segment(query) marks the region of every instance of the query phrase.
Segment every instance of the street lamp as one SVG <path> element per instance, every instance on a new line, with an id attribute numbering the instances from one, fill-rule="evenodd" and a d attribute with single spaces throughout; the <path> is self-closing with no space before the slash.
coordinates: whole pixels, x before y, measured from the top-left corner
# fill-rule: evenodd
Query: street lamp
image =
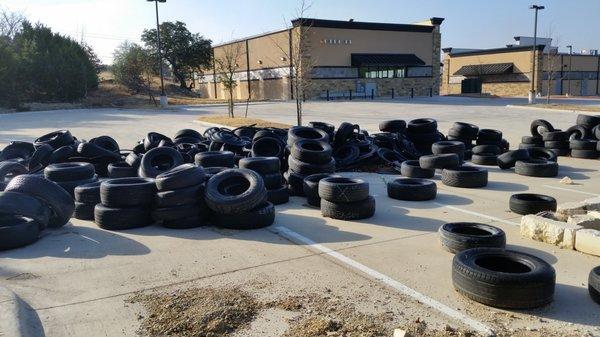
<path id="1" fill-rule="evenodd" d="M 160 30 L 159 21 L 158 7 L 158 3 L 165 3 L 167 0 L 146 0 L 149 2 L 155 2 L 156 20 L 157 39 L 158 47 L 157 45 L 158 51 L 158 59 L 160 72 L 161 92 L 160 101 L 160 105 L 164 108 L 168 106 L 168 100 L 164 88 L 164 83 L 163 66 L 161 48 Z"/>
<path id="2" fill-rule="evenodd" d="M 572 45 L 568 45 L 567 48 L 569 48 L 569 68 L 567 76 L 568 78 L 568 85 L 567 96 L 570 96 L 571 94 L 571 80 L 572 62 Z"/>
<path id="3" fill-rule="evenodd" d="M 535 10 L 534 31 L 534 37 L 532 57 L 532 76 L 531 81 L 532 79 L 531 89 L 529 95 L 529 104 L 533 104 L 535 101 L 535 70 L 537 43 L 537 27 L 538 11 L 546 8 L 543 6 L 536 5 L 532 5 L 528 8 Z"/>

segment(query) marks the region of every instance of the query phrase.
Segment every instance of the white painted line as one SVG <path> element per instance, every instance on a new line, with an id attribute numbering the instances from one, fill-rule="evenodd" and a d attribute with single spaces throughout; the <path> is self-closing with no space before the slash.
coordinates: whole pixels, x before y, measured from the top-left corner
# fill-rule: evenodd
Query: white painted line
<path id="1" fill-rule="evenodd" d="M 558 190 L 566 191 L 580 194 L 592 196 L 599 196 L 599 194 L 597 194 L 581 191 L 565 188 L 548 185 L 543 185 L 541 186 L 545 187 Z"/>
<path id="2" fill-rule="evenodd" d="M 430 307 L 435 309 L 452 318 L 462 322 L 477 331 L 488 336 L 495 336 L 495 332 L 491 328 L 480 322 L 468 316 L 433 299 L 426 296 L 391 278 L 390 277 L 368 267 L 339 253 L 293 231 L 286 227 L 281 226 L 277 226 L 273 228 L 279 234 L 291 240 L 305 244 L 334 258 L 358 270 L 412 298 Z"/>
<path id="3" fill-rule="evenodd" d="M 520 226 L 520 224 L 518 223 L 503 219 L 491 216 L 476 212 L 463 209 L 453 206 L 443 204 L 436 202 L 432 202 L 440 207 L 444 207 L 453 210 L 468 214 L 473 215 L 477 217 L 483 218 L 494 221 L 501 222 L 507 224 L 516 226 Z"/>
<path id="4" fill-rule="evenodd" d="M 89 237 L 81 234 L 78 234 L 83 238 L 93 242 L 97 244 L 100 244 L 100 242 Z"/>

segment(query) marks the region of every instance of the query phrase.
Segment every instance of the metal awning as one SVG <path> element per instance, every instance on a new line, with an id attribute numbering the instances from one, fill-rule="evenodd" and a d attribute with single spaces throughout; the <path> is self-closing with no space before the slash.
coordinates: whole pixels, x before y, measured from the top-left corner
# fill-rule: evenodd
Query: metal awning
<path id="1" fill-rule="evenodd" d="M 470 65 L 462 66 L 454 75 L 470 76 L 487 75 L 492 75 L 512 73 L 513 71 L 513 63 L 498 63 L 496 64 L 488 64 Z"/>
<path id="2" fill-rule="evenodd" d="M 425 65 L 425 62 L 419 58 L 414 54 L 356 54 L 352 53 L 351 56 L 351 63 L 352 67 L 364 67 L 387 66 L 391 67 L 406 66 L 420 66 Z"/>

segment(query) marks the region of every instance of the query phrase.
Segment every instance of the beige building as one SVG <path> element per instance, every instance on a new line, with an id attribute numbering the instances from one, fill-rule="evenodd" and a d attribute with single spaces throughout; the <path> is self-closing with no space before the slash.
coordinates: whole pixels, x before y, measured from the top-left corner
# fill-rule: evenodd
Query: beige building
<path id="1" fill-rule="evenodd" d="M 232 73 L 236 83 L 234 91 L 234 99 L 292 99 L 294 91 L 292 77 L 295 73 L 295 48 L 303 48 L 301 69 L 307 69 L 309 81 L 305 91 L 305 98 L 325 98 L 367 96 L 402 96 L 410 95 L 421 96 L 439 94 L 440 64 L 440 28 L 443 18 L 434 18 L 415 24 L 398 24 L 310 19 L 293 20 L 291 28 L 233 41 L 213 47 L 214 62 L 212 69 L 206 69 L 196 86 L 205 98 L 227 98 L 228 93 L 222 82 L 223 74 Z M 232 71 L 223 71 L 223 63 L 234 64 Z M 301 38 L 306 41 L 294 41 Z M 302 28 L 304 33 L 298 33 Z"/>
<path id="2" fill-rule="evenodd" d="M 504 48 L 477 50 L 450 48 L 444 48 L 444 52 L 441 94 L 465 94 L 480 93 L 501 96 L 527 96 L 531 88 L 532 80 L 533 45 L 518 46 L 510 45 Z M 538 45 L 536 49 L 535 80 L 535 91 L 539 94 L 582 96 L 599 95 L 600 65 L 600 56 L 593 52 L 586 54 L 578 54 L 558 53 L 557 48 L 543 45 Z"/>

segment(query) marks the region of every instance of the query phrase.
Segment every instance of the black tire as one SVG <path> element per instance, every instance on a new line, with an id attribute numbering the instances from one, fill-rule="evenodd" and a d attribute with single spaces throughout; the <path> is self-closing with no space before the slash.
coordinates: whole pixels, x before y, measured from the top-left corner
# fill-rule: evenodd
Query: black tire
<path id="1" fill-rule="evenodd" d="M 87 142 L 83 142 L 78 145 L 77 149 L 77 153 L 84 157 L 88 158 L 105 157 L 110 158 L 113 162 L 122 160 L 118 152 L 114 152 L 101 147 L 95 144 Z"/>
<path id="2" fill-rule="evenodd" d="M 307 139 L 303 139 L 296 142 L 291 147 L 291 156 L 299 161 L 319 165 L 326 164 L 330 162 L 332 157 L 332 147 L 328 143 L 312 140 Z"/>
<path id="3" fill-rule="evenodd" d="M 199 141 L 205 138 L 197 131 L 192 129 L 183 129 L 176 132 L 173 139 L 175 140 L 186 137 L 197 139 Z"/>
<path id="4" fill-rule="evenodd" d="M 543 138 L 544 142 L 568 142 L 569 140 L 569 135 L 566 131 L 554 130 L 556 131 L 547 132 L 543 134 Z"/>
<path id="5" fill-rule="evenodd" d="M 548 149 L 564 149 L 569 150 L 570 144 L 570 142 L 568 141 L 545 141 L 544 143 L 544 147 Z"/>
<path id="6" fill-rule="evenodd" d="M 403 120 L 386 120 L 388 121 L 383 121 L 379 123 L 379 130 L 383 132 L 398 133 L 404 133 L 405 130 L 407 125 L 405 121 Z"/>
<path id="7" fill-rule="evenodd" d="M 137 178 L 133 177 L 131 178 L 123 178 L 111 179 L 103 181 L 100 186 L 100 191 L 101 203 L 106 206 L 115 208 L 134 207 L 146 207 L 152 205 L 156 191 L 156 186 L 153 178 Z"/>
<path id="8" fill-rule="evenodd" d="M 441 226 L 438 231 L 441 244 L 443 248 L 452 253 L 457 253 L 468 249 L 477 248 L 505 248 L 506 242 L 506 237 L 505 232 L 501 229 L 490 225 L 479 223 L 457 222 L 455 223 L 447 223 Z"/>
<path id="9" fill-rule="evenodd" d="M 581 114 L 579 114 L 576 120 L 576 124 L 579 125 L 586 127 L 586 128 L 591 129 L 598 125 L 600 125 L 600 116 L 593 116 Z"/>
<path id="10" fill-rule="evenodd" d="M 338 148 L 343 146 L 352 136 L 354 132 L 354 131 L 358 126 L 346 122 L 342 122 L 344 123 L 341 123 L 337 130 L 336 130 L 334 138 L 333 143 L 334 148 Z"/>
<path id="11" fill-rule="evenodd" d="M 484 166 L 497 166 L 498 162 L 497 161 L 497 157 L 499 157 L 495 154 L 489 153 L 481 153 L 477 154 L 473 154 L 471 158 L 471 163 Z"/>
<path id="12" fill-rule="evenodd" d="M 591 297 L 593 301 L 599 304 L 600 304 L 600 266 L 593 268 L 590 272 L 588 279 L 588 290 Z"/>
<path id="13" fill-rule="evenodd" d="M 204 184 L 197 184 L 199 185 L 192 186 L 185 188 L 180 189 L 161 192 L 158 192 L 155 197 L 155 206 L 159 208 L 163 208 L 197 204 L 204 204 L 205 187 Z"/>
<path id="14" fill-rule="evenodd" d="M 40 230 L 46 228 L 50 220 L 51 212 L 50 208 L 41 201 L 34 197 L 26 194 L 14 192 L 0 192 L 0 217 L 3 217 L 7 215 L 32 219 L 40 226 Z"/>
<path id="15" fill-rule="evenodd" d="M 307 176 L 303 179 L 303 188 L 304 194 L 307 198 L 314 199 L 320 199 L 318 189 L 319 181 L 325 178 L 331 177 L 334 175 L 327 173 L 318 173 L 320 174 L 315 174 Z"/>
<path id="16" fill-rule="evenodd" d="M 442 172 L 442 181 L 444 185 L 455 187 L 464 188 L 476 188 L 483 187 L 487 186 L 488 180 L 488 171 L 480 168 L 465 166 L 451 169 L 444 169 Z"/>
<path id="17" fill-rule="evenodd" d="M 262 175 L 261 176 L 263 179 L 266 190 L 280 188 L 283 184 L 283 179 L 282 174 L 277 172 L 278 173 L 273 173 Z"/>
<path id="18" fill-rule="evenodd" d="M 345 220 L 359 220 L 369 218 L 373 216 L 375 212 L 376 206 L 375 199 L 371 196 L 366 197 L 368 198 L 359 201 L 351 202 L 331 202 L 322 198 L 320 204 L 322 216 L 334 219 Z"/>
<path id="19" fill-rule="evenodd" d="M 316 121 L 312 121 L 308 123 L 308 126 L 319 129 L 325 131 L 329 136 L 332 141 L 335 130 L 335 126 L 332 124 L 324 122 Z"/>
<path id="20" fill-rule="evenodd" d="M 414 178 L 400 178 L 387 183 L 387 193 L 388 197 L 399 200 L 414 201 L 423 201 L 435 199 L 437 194 L 437 185 L 432 181 L 424 179 Z"/>
<path id="21" fill-rule="evenodd" d="M 571 150 L 567 148 L 549 148 L 549 150 L 553 151 L 556 155 L 557 156 L 567 156 L 570 154 Z"/>
<path id="22" fill-rule="evenodd" d="M 192 164 L 187 163 L 176 167 L 168 171 L 158 175 L 155 180 L 158 191 L 176 190 L 200 184 L 205 181 L 205 174 L 203 169 Z"/>
<path id="23" fill-rule="evenodd" d="M 428 169 L 437 169 L 452 168 L 460 166 L 460 160 L 458 155 L 454 153 L 448 153 L 446 154 L 438 154 L 423 156 L 419 157 L 419 164 L 421 168 Z"/>
<path id="24" fill-rule="evenodd" d="M 137 169 L 141 165 L 142 155 L 137 154 L 133 152 L 126 156 L 125 161 L 128 165 Z"/>
<path id="25" fill-rule="evenodd" d="M 94 219 L 97 226 L 103 229 L 110 230 L 123 230 L 144 227 L 152 224 L 153 222 L 150 210 L 148 207 L 137 207 L 115 208 L 109 207 L 102 204 L 97 204 L 94 209 Z"/>
<path id="26" fill-rule="evenodd" d="M 28 170 L 31 172 L 39 170 L 44 168 L 50 163 L 50 159 L 54 150 L 50 145 L 46 144 L 42 144 L 41 146 L 37 147 L 35 151 L 29 160 L 28 166 Z"/>
<path id="27" fill-rule="evenodd" d="M 23 165 L 17 162 L 13 161 L 2 161 L 0 164 L 0 182 L 4 182 L 7 177 L 11 178 L 20 175 L 28 173 L 28 169 Z"/>
<path id="28" fill-rule="evenodd" d="M 94 212 L 95 204 L 89 204 L 77 202 L 75 202 L 75 207 L 73 215 L 73 217 L 77 219 L 82 220 L 94 221 Z"/>
<path id="29" fill-rule="evenodd" d="M 195 155 L 195 161 L 196 165 L 204 167 L 224 167 L 233 168 L 235 164 L 234 157 L 234 153 L 229 151 L 209 151 L 205 152 L 201 152 Z"/>
<path id="30" fill-rule="evenodd" d="M 530 159 L 544 159 L 544 160 L 556 162 L 557 160 L 557 156 L 555 152 L 551 150 L 543 148 L 544 147 L 535 147 L 527 149 L 530 155 Z"/>
<path id="31" fill-rule="evenodd" d="M 247 169 L 252 170 L 262 175 L 280 172 L 281 160 L 277 157 L 249 157 L 247 158 L 242 158 L 238 164 L 239 168 L 243 168 Z"/>
<path id="32" fill-rule="evenodd" d="M 400 153 L 398 151 L 392 150 L 385 148 L 379 148 L 377 152 L 377 154 L 378 158 L 386 164 L 390 166 L 398 166 L 407 159 Z"/>
<path id="33" fill-rule="evenodd" d="M 570 147 L 570 149 L 575 150 L 596 150 L 597 146 L 597 141 L 593 140 L 583 139 L 573 139 L 569 141 Z"/>
<path id="34" fill-rule="evenodd" d="M 337 168 L 344 168 L 354 163 L 358 159 L 360 155 L 360 151 L 357 145 L 350 144 L 346 144 L 336 148 L 333 153 L 333 157 L 335 160 Z"/>
<path id="35" fill-rule="evenodd" d="M 426 118 L 415 119 L 410 121 L 407 126 L 407 132 L 413 134 L 423 134 L 436 133 L 438 127 L 436 119 Z"/>
<path id="36" fill-rule="evenodd" d="M 164 140 L 170 141 L 172 140 L 168 137 L 162 134 L 154 132 L 149 132 L 146 136 L 143 141 L 143 143 L 145 151 L 148 151 L 154 148 L 158 147 L 159 143 Z"/>
<path id="37" fill-rule="evenodd" d="M 276 189 L 273 189 L 267 190 L 267 201 L 268 201 L 275 205 L 285 204 L 285 203 L 289 202 L 289 190 L 287 187 L 283 186 Z"/>
<path id="38" fill-rule="evenodd" d="M 17 192 L 29 195 L 35 197 L 46 204 L 51 208 L 52 213 L 48 227 L 56 228 L 61 227 L 67 223 L 73 214 L 74 208 L 74 200 L 62 187 L 55 183 L 40 176 L 32 175 L 21 175 L 12 179 L 5 189 L 6 192 Z"/>
<path id="39" fill-rule="evenodd" d="M 109 151 L 114 152 L 119 152 L 120 150 L 118 143 L 111 137 L 109 136 L 98 136 L 100 137 L 96 137 L 89 140 L 90 143 L 97 145 Z"/>
<path id="40" fill-rule="evenodd" d="M 40 232 L 40 225 L 33 220 L 14 216 L 3 216 L 0 220 L 0 251 L 18 248 L 32 244 L 38 240 Z"/>
<path id="41" fill-rule="evenodd" d="M 369 195 L 369 184 L 361 179 L 356 179 L 341 177 L 328 177 L 320 180 L 318 184 L 318 193 L 320 198 L 336 203 L 346 203 L 357 202 L 366 199 Z"/>
<path id="42" fill-rule="evenodd" d="M 488 129 L 480 129 L 477 136 L 477 140 L 481 142 L 492 143 L 496 143 L 501 141 L 502 139 L 502 132 L 498 130 Z"/>
<path id="43" fill-rule="evenodd" d="M 512 212 L 522 215 L 535 214 L 544 211 L 556 211 L 557 205 L 556 199 L 550 196 L 538 194 L 528 193 L 523 193 L 521 194 L 514 194 L 510 197 L 509 202 L 509 207 Z"/>
<path id="44" fill-rule="evenodd" d="M 592 135 L 591 130 L 583 126 L 579 125 L 576 125 L 569 127 L 566 131 L 570 140 L 578 139 L 580 140 L 587 139 L 591 138 Z"/>
<path id="45" fill-rule="evenodd" d="M 558 174 L 559 165 L 555 162 L 549 161 L 542 159 L 530 159 L 526 161 L 517 161 L 515 167 L 515 173 L 525 176 L 540 177 L 556 177 Z"/>
<path id="46" fill-rule="evenodd" d="M 139 170 L 139 176 L 149 178 L 154 178 L 160 174 L 168 171 L 184 163 L 183 157 L 176 149 L 168 147 L 160 147 L 149 150 L 142 158 Z"/>
<path id="47" fill-rule="evenodd" d="M 60 182 L 82 180 L 86 180 L 94 177 L 95 171 L 93 164 L 82 162 L 70 162 L 68 163 L 63 163 L 51 164 L 47 166 L 44 170 L 44 175 L 46 178 L 55 182 Z"/>
<path id="48" fill-rule="evenodd" d="M 0 161 L 3 161 L 13 159 L 27 159 L 31 157 L 35 150 L 35 149 L 32 143 L 19 141 L 11 141 L 5 148 L 0 151 Z"/>
<path id="49" fill-rule="evenodd" d="M 514 167 L 517 161 L 529 160 L 530 156 L 528 151 L 524 149 L 520 149 L 522 150 L 517 150 L 509 151 L 498 156 L 497 161 L 499 167 L 504 170 Z"/>
<path id="50" fill-rule="evenodd" d="M 275 209 L 273 204 L 269 202 L 263 202 L 252 209 L 240 214 L 215 214 L 214 218 L 216 226 L 224 228 L 245 230 L 256 229 L 267 227 L 273 224 L 275 217 Z"/>
<path id="51" fill-rule="evenodd" d="M 434 177 L 435 173 L 435 169 L 429 169 L 421 168 L 418 160 L 408 160 L 401 163 L 401 175 L 406 177 L 415 178 L 422 178 L 429 179 Z"/>
<path id="52" fill-rule="evenodd" d="M 281 139 L 273 137 L 262 137 L 252 142 L 251 157 L 276 157 L 281 158 L 284 156 L 285 148 L 285 143 Z"/>
<path id="53" fill-rule="evenodd" d="M 221 214 L 238 214 L 243 213 L 255 208 L 266 200 L 267 194 L 262 177 L 253 171 L 245 169 L 231 169 L 216 174 L 210 178 L 206 184 L 206 192 L 205 199 L 208 206 L 214 211 Z"/>
<path id="54" fill-rule="evenodd" d="M 312 164 L 300 161 L 294 158 L 293 156 L 288 156 L 288 163 L 290 170 L 303 175 L 308 175 L 320 173 L 333 173 L 335 170 L 335 160 L 332 158 L 330 158 L 329 162 L 325 164 Z"/>
<path id="55" fill-rule="evenodd" d="M 61 186 L 64 190 L 68 192 L 70 196 L 74 198 L 74 189 L 79 186 L 81 185 L 85 185 L 99 181 L 98 180 L 98 176 L 96 175 L 91 178 L 87 179 L 70 181 L 66 181 L 56 182 L 59 186 Z"/>
<path id="56" fill-rule="evenodd" d="M 290 195 L 295 196 L 306 196 L 304 195 L 303 186 L 303 181 L 306 176 L 304 175 L 299 174 L 292 171 L 288 171 L 283 174 L 283 175 L 285 179 L 288 183 L 288 188 L 290 192 Z"/>
<path id="57" fill-rule="evenodd" d="M 577 150 L 573 149 L 575 150 L 571 150 L 571 157 L 583 159 L 597 159 L 600 157 L 600 153 L 596 149 L 592 150 Z"/>
<path id="58" fill-rule="evenodd" d="M 54 149 L 57 149 L 61 147 L 66 145 L 70 145 L 74 143 L 74 139 L 69 130 L 59 130 L 47 134 L 40 137 L 35 140 L 33 144 L 36 148 L 41 146 L 45 144 L 50 146 Z"/>
<path id="59" fill-rule="evenodd" d="M 74 192 L 75 201 L 82 203 L 90 204 L 94 205 L 101 202 L 100 195 L 100 189 L 101 181 L 95 182 L 75 187 Z"/>
<path id="60" fill-rule="evenodd" d="M 138 173 L 138 169 L 129 165 L 126 161 L 120 161 L 122 162 L 110 163 L 107 168 L 108 170 L 108 177 L 111 178 L 137 177 Z"/>
<path id="61" fill-rule="evenodd" d="M 551 132 L 555 130 L 553 126 L 547 121 L 545 120 L 540 119 L 532 121 L 530 128 L 531 135 L 535 137 L 542 137 L 543 134 L 547 132 Z"/>
<path id="62" fill-rule="evenodd" d="M 466 150 L 466 147 L 464 143 L 459 141 L 440 141 L 432 145 L 432 154 L 446 154 L 453 153 L 458 155 L 460 161 L 464 161 L 464 154 Z"/>
<path id="63" fill-rule="evenodd" d="M 470 141 L 476 139 L 479 131 L 479 128 L 475 125 L 467 123 L 461 122 L 455 122 L 450 129 L 448 133 L 449 136 L 455 137 L 459 139 L 464 139 Z"/>
<path id="64" fill-rule="evenodd" d="M 524 253 L 496 248 L 474 248 L 457 253 L 453 259 L 452 278 L 455 289 L 464 296 L 478 302 L 494 307 L 512 309 L 524 309 L 540 307 L 549 303 L 553 300 L 555 284 L 555 272 L 552 266 L 537 257 Z"/>
<path id="65" fill-rule="evenodd" d="M 523 136 L 521 140 L 522 145 L 523 144 L 527 144 L 536 145 L 540 147 L 543 147 L 544 144 L 543 137 L 531 136 Z"/>
<path id="66" fill-rule="evenodd" d="M 592 130 L 592 133 L 596 140 L 600 141 L 600 125 L 595 126 Z"/>
<path id="67" fill-rule="evenodd" d="M 501 154 L 501 149 L 499 146 L 495 145 L 478 145 L 472 148 L 472 153 L 475 154 L 492 154 L 497 155 Z"/>
<path id="68" fill-rule="evenodd" d="M 74 147 L 70 145 L 66 145 L 59 148 L 53 151 L 49 159 L 49 163 L 59 163 L 67 161 L 68 159 L 74 155 L 76 151 Z"/>
<path id="69" fill-rule="evenodd" d="M 190 218 L 198 216 L 202 213 L 200 205 L 196 204 L 188 204 L 179 206 L 167 207 L 155 208 L 152 212 L 152 217 L 155 221 L 159 222 L 164 221 L 174 221 L 174 220 Z M 203 212 L 207 215 L 207 209 Z"/>
<path id="70" fill-rule="evenodd" d="M 302 139 L 308 139 L 320 141 L 325 143 L 329 143 L 329 135 L 325 131 L 315 128 L 303 126 L 293 126 L 288 131 L 287 146 L 293 146 L 295 142 L 296 142 Z"/>

